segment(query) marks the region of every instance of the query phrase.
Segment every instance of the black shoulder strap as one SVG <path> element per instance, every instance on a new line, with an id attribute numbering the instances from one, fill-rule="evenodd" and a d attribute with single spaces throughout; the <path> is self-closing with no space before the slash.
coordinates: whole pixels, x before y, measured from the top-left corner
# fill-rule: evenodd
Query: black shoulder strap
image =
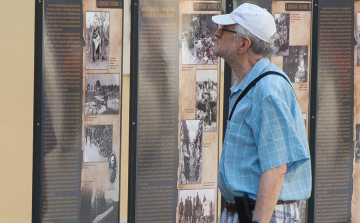
<path id="1" fill-rule="evenodd" d="M 272 74 L 277 75 L 283 77 L 291 86 L 291 84 L 287 78 L 282 74 L 278 72 L 274 71 L 269 71 L 260 75 L 256 78 L 242 91 L 240 95 L 237 99 L 235 103 L 232 108 L 232 110 L 229 116 L 228 120 L 231 120 L 231 118 L 236 107 L 239 102 L 247 93 L 259 80 L 268 75 Z"/>

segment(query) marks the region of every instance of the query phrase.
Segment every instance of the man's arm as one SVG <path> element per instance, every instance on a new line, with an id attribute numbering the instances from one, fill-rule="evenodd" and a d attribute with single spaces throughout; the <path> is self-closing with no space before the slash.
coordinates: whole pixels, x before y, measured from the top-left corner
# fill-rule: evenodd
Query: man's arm
<path id="1" fill-rule="evenodd" d="M 268 170 L 264 172 L 261 177 L 257 197 L 256 204 L 253 216 L 253 221 L 257 221 L 260 223 L 269 223 L 279 197 L 282 185 L 283 179 L 287 170 L 287 164 L 274 168 Z"/>

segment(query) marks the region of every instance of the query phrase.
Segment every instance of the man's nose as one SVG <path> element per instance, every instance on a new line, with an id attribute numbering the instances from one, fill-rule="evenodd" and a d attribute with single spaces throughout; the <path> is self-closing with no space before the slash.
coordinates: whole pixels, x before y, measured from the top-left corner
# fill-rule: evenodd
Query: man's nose
<path id="1" fill-rule="evenodd" d="M 221 37 L 222 36 L 222 32 L 221 28 L 220 29 L 219 27 L 215 33 L 216 38 L 217 37 Z"/>

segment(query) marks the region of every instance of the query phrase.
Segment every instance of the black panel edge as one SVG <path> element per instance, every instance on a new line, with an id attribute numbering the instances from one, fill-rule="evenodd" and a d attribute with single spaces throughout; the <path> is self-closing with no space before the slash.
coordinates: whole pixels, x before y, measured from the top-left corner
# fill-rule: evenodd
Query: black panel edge
<path id="1" fill-rule="evenodd" d="M 136 135 L 137 127 L 136 129 L 137 113 L 137 94 L 138 72 L 138 4 L 139 4 L 138 0 L 131 0 L 131 39 L 130 72 L 130 100 L 129 123 L 129 164 L 128 187 L 128 222 L 135 222 L 135 214 L 136 176 L 136 154 L 137 150 L 136 145 Z"/>
<path id="2" fill-rule="evenodd" d="M 228 115 L 229 107 L 229 103 L 230 91 L 232 76 L 232 70 L 229 64 L 225 61 L 224 62 L 224 83 L 223 102 L 223 141 L 225 137 L 225 132 L 227 124 Z M 231 13 L 233 10 L 233 0 L 226 0 L 226 14 Z M 221 208 L 220 213 L 221 213 L 224 207 L 225 201 L 223 197 L 221 197 Z"/>
<path id="3" fill-rule="evenodd" d="M 120 108 L 121 108 L 119 112 L 120 114 L 120 136 L 119 134 L 120 140 L 119 156 L 120 164 L 122 157 L 122 135 L 123 131 L 122 130 L 123 122 L 122 118 L 123 112 L 123 96 L 124 98 L 123 89 L 123 74 L 124 66 L 123 68 L 124 48 L 124 13 L 125 8 L 123 4 L 123 7 L 119 10 L 122 10 L 122 22 L 121 26 L 122 26 L 121 30 L 122 30 L 121 40 L 122 44 L 121 59 L 120 65 L 121 63 L 120 78 L 120 83 L 121 93 L 120 91 L 121 96 L 120 100 L 121 100 L 120 104 Z M 121 166 L 118 167 L 119 171 L 118 192 L 118 198 L 119 200 L 117 218 L 120 223 L 120 217 L 121 195 L 121 187 L 123 175 L 122 177 L 121 172 Z"/>
<path id="4" fill-rule="evenodd" d="M 311 196 L 308 200 L 307 205 L 307 223 L 313 223 L 315 219 L 314 219 L 315 197 L 314 199 L 315 193 L 314 189 L 315 187 L 315 178 L 314 180 L 315 172 L 315 162 L 316 128 L 316 121 L 317 115 L 316 117 L 317 107 L 317 94 L 318 72 L 318 32 L 319 10 L 318 8 L 319 0 L 313 0 L 312 15 L 312 24 L 311 47 L 311 70 L 309 100 L 310 100 L 309 122 L 308 136 L 310 152 L 312 171 L 312 189 Z"/>
<path id="5" fill-rule="evenodd" d="M 33 110 L 34 114 L 33 119 L 33 152 L 32 181 L 32 223 L 40 222 L 40 211 L 41 189 L 40 185 L 41 183 L 41 117 L 41 109 L 42 87 L 42 49 L 43 7 L 43 2 L 40 0 L 35 0 L 35 19 L 34 60 L 34 95 Z"/>

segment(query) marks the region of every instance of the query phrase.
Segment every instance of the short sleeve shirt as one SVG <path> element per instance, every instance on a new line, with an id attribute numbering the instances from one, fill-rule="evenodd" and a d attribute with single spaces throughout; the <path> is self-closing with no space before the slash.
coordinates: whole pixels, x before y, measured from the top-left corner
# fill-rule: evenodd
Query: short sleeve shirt
<path id="1" fill-rule="evenodd" d="M 287 172 L 284 178 L 279 200 L 302 200 L 310 197 L 311 189 L 311 167 L 309 150 L 303 115 L 297 102 L 294 90 L 290 83 L 282 77 L 275 75 L 268 75 L 260 80 L 244 97 L 236 106 L 232 118 L 228 120 L 219 168 L 219 187 L 223 197 L 229 202 L 234 202 L 234 196 L 240 196 L 246 193 L 251 198 L 256 200 L 261 174 L 265 171 L 282 165 L 287 164 Z M 229 107 L 231 111 L 236 100 L 249 83 L 261 74 L 270 71 L 276 71 L 286 75 L 267 58 L 262 58 L 245 77 L 240 84 L 236 81 L 230 90 Z"/>

